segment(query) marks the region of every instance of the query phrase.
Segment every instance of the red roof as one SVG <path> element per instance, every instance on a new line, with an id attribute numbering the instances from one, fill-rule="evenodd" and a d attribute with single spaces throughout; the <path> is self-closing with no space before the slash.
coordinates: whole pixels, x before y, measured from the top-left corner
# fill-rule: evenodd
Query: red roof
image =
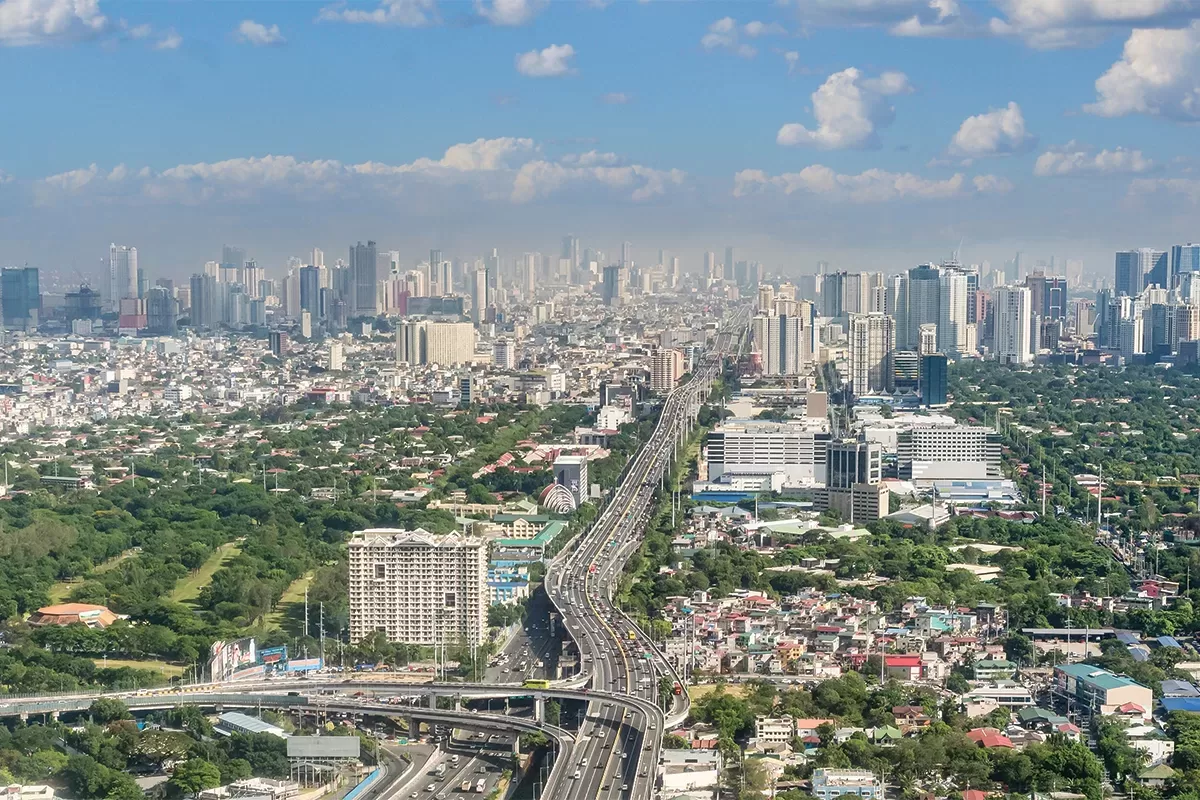
<path id="1" fill-rule="evenodd" d="M 890 655 L 885 657 L 885 663 L 888 668 L 896 667 L 899 668 L 905 668 L 920 667 L 921 663 L 921 659 L 919 655 Z"/>
<path id="2" fill-rule="evenodd" d="M 965 790 L 961 792 L 962 800 L 985 800 L 986 796 L 986 793 L 980 790 Z"/>

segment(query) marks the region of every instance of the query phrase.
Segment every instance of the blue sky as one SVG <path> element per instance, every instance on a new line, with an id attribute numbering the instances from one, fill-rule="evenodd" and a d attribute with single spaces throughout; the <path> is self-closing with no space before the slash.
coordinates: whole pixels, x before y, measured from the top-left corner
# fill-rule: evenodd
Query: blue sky
<path id="1" fill-rule="evenodd" d="M 847 268 L 895 269 L 944 256 L 963 239 L 966 259 L 1001 261 L 1019 248 L 1036 257 L 1081 257 L 1095 271 L 1108 272 L 1113 249 L 1199 239 L 1200 0 L 791 0 L 787 2 L 582 2 L 393 0 L 386 3 L 109 2 L 105 0 L 0 0 L 0 73 L 5 75 L 8 124 L 0 127 L 0 262 L 59 266 L 92 264 L 110 240 L 136 244 L 157 273 L 182 277 L 215 255 L 223 241 L 238 242 L 272 269 L 317 245 L 337 256 L 351 240 L 370 238 L 417 258 L 434 245 L 464 259 L 494 245 L 509 253 L 553 249 L 566 231 L 611 252 L 622 238 L 634 241 L 644 261 L 661 246 L 693 261 L 730 243 L 778 271 L 810 271 L 819 258 Z"/>

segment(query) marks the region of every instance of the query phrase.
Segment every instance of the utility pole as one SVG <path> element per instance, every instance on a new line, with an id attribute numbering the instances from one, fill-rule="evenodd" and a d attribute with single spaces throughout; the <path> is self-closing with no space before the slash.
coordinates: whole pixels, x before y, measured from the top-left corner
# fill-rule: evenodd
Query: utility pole
<path id="1" fill-rule="evenodd" d="M 319 605 L 319 629 L 320 651 L 321 658 L 323 664 L 325 657 L 325 637 L 324 614 L 324 605 L 322 600 Z"/>
<path id="2" fill-rule="evenodd" d="M 309 604 L 308 587 L 306 584 L 304 598 L 304 637 L 308 638 L 310 634 L 309 613 Z M 307 646 L 305 649 L 307 657 Z"/>

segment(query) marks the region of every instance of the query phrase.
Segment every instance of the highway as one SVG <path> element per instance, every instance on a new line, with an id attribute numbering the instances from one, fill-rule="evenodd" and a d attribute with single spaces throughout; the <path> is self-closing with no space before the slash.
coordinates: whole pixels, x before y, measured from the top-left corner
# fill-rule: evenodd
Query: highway
<path id="1" fill-rule="evenodd" d="M 577 736 L 575 769 L 565 791 L 557 795 L 569 800 L 647 800 L 655 794 L 662 735 L 668 719 L 679 721 L 687 714 L 687 691 L 680 691 L 668 716 L 658 709 L 660 677 L 682 687 L 679 675 L 642 630 L 612 604 L 612 595 L 626 561 L 639 547 L 651 513 L 656 486 L 684 443 L 713 381 L 720 375 L 722 358 L 740 338 L 748 323 L 749 308 L 743 308 L 722 326 L 711 351 L 703 355 L 690 380 L 667 394 L 653 435 L 628 466 L 616 490 L 592 528 L 576 539 L 573 547 L 548 565 L 545 587 L 581 657 L 581 667 L 595 690 L 640 698 L 655 706 L 642 710 L 604 700 L 589 703 L 586 719 Z"/>

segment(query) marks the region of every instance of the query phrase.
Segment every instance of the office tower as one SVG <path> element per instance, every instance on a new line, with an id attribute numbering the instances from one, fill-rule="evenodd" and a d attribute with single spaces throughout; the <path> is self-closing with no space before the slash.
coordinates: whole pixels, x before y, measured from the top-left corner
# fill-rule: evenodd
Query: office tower
<path id="1" fill-rule="evenodd" d="M 320 268 L 324 268 L 325 266 L 323 249 L 317 248 L 313 248 L 311 256 L 311 265 Z"/>
<path id="2" fill-rule="evenodd" d="M 805 323 L 801 317 L 778 314 L 773 316 L 757 315 L 752 320 L 752 332 L 755 346 L 760 354 L 764 375 L 785 376 L 801 375 L 807 365 L 808 357 L 804 345 Z"/>
<path id="3" fill-rule="evenodd" d="M 911 394 L 919 391 L 920 384 L 921 356 L 916 351 L 904 350 L 894 350 L 890 356 L 891 368 L 891 382 L 888 390 L 896 394 Z"/>
<path id="4" fill-rule="evenodd" d="M 671 288 L 677 288 L 681 279 L 680 260 L 678 257 L 672 257 L 670 260 L 669 281 Z"/>
<path id="5" fill-rule="evenodd" d="M 516 346 L 513 340 L 506 338 L 499 338 L 493 343 L 492 354 L 493 366 L 499 369 L 508 370 L 514 369 L 516 364 Z"/>
<path id="6" fill-rule="evenodd" d="M 475 269 L 471 285 L 471 301 L 472 305 L 471 316 L 474 323 L 481 324 L 484 320 L 488 302 L 488 277 L 486 269 Z"/>
<path id="7" fill-rule="evenodd" d="M 977 324 L 979 320 L 977 316 L 977 298 L 979 294 L 979 272 L 973 268 L 972 269 L 963 271 L 966 281 L 967 310 L 966 321 L 968 325 L 973 325 Z"/>
<path id="8" fill-rule="evenodd" d="M 118 312 L 121 299 L 137 297 L 137 282 L 138 264 L 136 247 L 110 244 L 108 274 L 108 288 L 107 307 L 110 312 Z"/>
<path id="9" fill-rule="evenodd" d="M 327 362 L 327 367 L 329 371 L 337 372 L 344 369 L 344 349 L 342 343 L 334 341 L 328 345 Z"/>
<path id="10" fill-rule="evenodd" d="M 570 260 L 570 271 L 569 276 L 572 281 L 579 280 L 579 272 L 581 264 L 579 239 L 575 235 L 571 234 L 563 237 L 561 257 Z"/>
<path id="11" fill-rule="evenodd" d="M 1016 364 L 1025 364 L 1033 361 L 1033 349 L 1031 340 L 1032 322 L 1032 300 L 1030 288 L 1022 286 L 1003 286 L 993 291 L 994 336 L 996 357 L 1001 363 Z"/>
<path id="12" fill-rule="evenodd" d="M 255 260 L 251 259 L 246 261 L 241 270 L 240 282 L 245 288 L 246 293 L 253 299 L 259 299 L 260 295 L 258 294 L 260 282 L 265 279 L 265 270 L 257 265 Z"/>
<path id="13" fill-rule="evenodd" d="M 389 641 L 426 646 L 483 645 L 487 631 L 487 612 L 490 602 L 487 582 L 488 548 L 485 540 L 454 533 L 438 536 L 419 528 L 412 531 L 389 529 L 370 529 L 353 533 L 349 542 L 349 622 L 351 642 L 356 642 L 381 631 Z"/>
<path id="14" fill-rule="evenodd" d="M 820 290 L 821 312 L 820 316 L 832 318 L 838 318 L 844 316 L 845 311 L 844 298 L 844 287 L 846 279 L 846 272 L 834 272 L 821 275 Z"/>
<path id="15" fill-rule="evenodd" d="M 0 308 L 2 308 L 2 322 L 5 327 L 15 328 L 32 329 L 37 327 L 41 303 L 39 277 L 39 269 L 34 267 L 6 268 L 0 271 Z"/>
<path id="16" fill-rule="evenodd" d="M 941 269 L 931 264 L 910 268 L 907 278 L 903 281 L 904 295 L 902 302 L 902 311 L 897 314 L 903 317 L 907 333 L 901 346 L 906 349 L 914 349 L 918 346 L 920 326 L 926 324 L 939 324 L 941 316 L 940 308 L 941 288 Z"/>
<path id="17" fill-rule="evenodd" d="M 613 307 L 620 306 L 624 301 L 626 294 L 626 269 L 621 265 L 609 265 L 604 268 L 603 277 L 603 288 L 602 297 L 605 305 Z"/>
<path id="18" fill-rule="evenodd" d="M 278 358 L 282 358 L 288 354 L 290 347 L 290 339 L 287 333 L 282 331 L 271 331 L 268 335 L 269 346 L 272 354 Z"/>
<path id="19" fill-rule="evenodd" d="M 725 249 L 725 260 L 723 266 L 723 278 L 727 281 L 734 281 L 734 274 L 735 267 L 734 258 L 734 248 L 728 245 Z"/>
<path id="20" fill-rule="evenodd" d="M 1114 287 L 1117 295 L 1138 296 L 1146 286 L 1157 285 L 1163 288 L 1172 288 L 1170 266 L 1167 252 L 1148 248 L 1141 248 L 1136 250 L 1118 251 L 1115 258 L 1115 274 Z"/>
<path id="21" fill-rule="evenodd" d="M 350 312 L 352 316 L 377 316 L 378 255 L 375 241 L 368 241 L 365 246 L 361 241 L 349 249 L 349 267 L 352 292 L 350 296 L 351 304 Z"/>
<path id="22" fill-rule="evenodd" d="M 229 269 L 241 269 L 246 260 L 246 252 L 244 248 L 233 246 L 223 245 L 222 250 L 221 267 Z"/>
<path id="23" fill-rule="evenodd" d="M 749 275 L 751 271 L 751 265 L 746 261 L 737 261 L 735 264 L 733 278 L 735 284 L 740 287 L 744 287 L 750 285 L 757 285 L 758 281 L 756 278 L 752 284 L 749 280 Z"/>
<path id="24" fill-rule="evenodd" d="M 1185 274 L 1200 272 L 1200 244 L 1189 243 L 1185 245 L 1173 245 L 1171 251 L 1171 269 L 1176 278 Z"/>
<path id="25" fill-rule="evenodd" d="M 318 310 L 320 290 L 320 269 L 315 266 L 300 267 L 298 281 L 298 304 L 300 309 L 312 312 L 315 316 L 320 317 Z"/>
<path id="26" fill-rule="evenodd" d="M 190 282 L 190 322 L 192 328 L 201 329 L 213 329 L 219 324 L 218 284 L 213 276 L 205 274 L 192 275 Z"/>
<path id="27" fill-rule="evenodd" d="M 881 313 L 869 314 L 851 314 L 849 320 L 848 343 L 851 388 L 856 397 L 887 391 L 890 376 L 889 355 L 894 348 L 894 323 L 891 317 Z"/>
<path id="28" fill-rule="evenodd" d="M 774 305 L 774 287 L 768 284 L 758 286 L 757 297 L 757 311 L 761 313 L 770 313 Z"/>
<path id="29" fill-rule="evenodd" d="M 943 270 L 940 277 L 939 313 L 938 322 L 938 350 L 956 357 L 966 353 L 967 331 L 966 311 L 967 305 L 967 285 L 966 276 L 957 271 Z"/>
<path id="30" fill-rule="evenodd" d="M 1200 338 L 1200 305 L 1189 303 L 1183 303 L 1175 306 L 1174 337 L 1175 350 L 1178 351 L 1178 343 L 1182 341 L 1194 341 Z"/>
<path id="31" fill-rule="evenodd" d="M 157 286 L 149 290 L 146 300 L 147 331 L 156 335 L 174 335 L 177 331 L 177 322 L 179 311 L 179 303 L 170 289 L 161 286 Z"/>
<path id="32" fill-rule="evenodd" d="M 561 455 L 554 460 L 552 467 L 554 475 L 555 484 L 565 487 L 571 492 L 575 499 L 577 507 L 588 501 L 589 497 L 589 468 L 587 456 Z"/>
<path id="33" fill-rule="evenodd" d="M 632 256 L 632 244 L 627 241 L 623 241 L 621 247 L 621 257 L 620 264 L 627 268 L 632 265 L 633 261 Z"/>
<path id="34" fill-rule="evenodd" d="M 663 348 L 655 351 L 651 358 L 651 391 L 661 393 L 665 393 L 673 389 L 684 372 L 684 355 L 680 350 Z"/>
<path id="35" fill-rule="evenodd" d="M 826 486 L 830 488 L 849 489 L 858 484 L 879 484 L 882 479 L 882 447 L 877 443 L 851 439 L 840 441 L 830 441 L 828 448 Z"/>
<path id="36" fill-rule="evenodd" d="M 717 272 L 717 265 L 715 252 L 707 251 L 704 256 L 703 276 L 710 281 L 714 280 L 718 277 Z"/>
<path id="37" fill-rule="evenodd" d="M 938 352 L 920 356 L 920 374 L 918 391 L 921 395 L 923 404 L 927 406 L 945 405 L 947 403 L 948 383 L 948 357 Z"/>

